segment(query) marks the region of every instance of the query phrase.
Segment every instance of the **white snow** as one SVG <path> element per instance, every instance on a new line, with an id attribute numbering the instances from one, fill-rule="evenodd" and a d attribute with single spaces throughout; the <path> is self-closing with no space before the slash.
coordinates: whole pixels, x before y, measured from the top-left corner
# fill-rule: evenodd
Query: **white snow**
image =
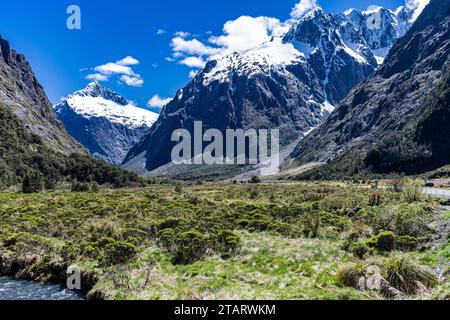
<path id="1" fill-rule="evenodd" d="M 159 115 L 151 111 L 139 108 L 130 103 L 126 105 L 122 105 L 111 100 L 106 99 L 103 97 L 97 97 L 84 94 L 79 94 L 87 91 L 80 91 L 69 96 L 66 100 L 68 106 L 76 113 L 86 118 L 90 118 L 94 117 L 101 118 L 105 118 L 114 123 L 121 124 L 129 128 L 137 128 L 145 125 L 150 127 L 155 123 L 159 116 Z M 62 103 L 54 108 L 57 109 L 63 107 L 65 103 Z"/>
<path id="2" fill-rule="evenodd" d="M 339 49 L 343 49 L 347 54 L 351 56 L 357 61 L 362 64 L 369 64 L 365 58 L 355 51 L 350 48 L 346 45 L 343 47 L 339 47 Z"/>
<path id="3" fill-rule="evenodd" d="M 280 66 L 283 67 L 298 62 L 304 61 L 305 55 L 297 50 L 292 43 L 283 43 L 281 38 L 275 37 L 271 41 L 249 50 L 239 53 L 235 53 L 221 58 L 217 60 L 217 65 L 208 73 L 204 74 L 204 84 L 207 85 L 217 80 L 221 82 L 227 81 L 231 72 L 238 72 L 239 75 L 245 75 L 250 76 L 256 74 L 269 72 L 272 67 Z"/>
<path id="4" fill-rule="evenodd" d="M 322 108 L 327 111 L 331 114 L 335 109 L 335 106 L 334 106 L 327 101 L 326 101 L 322 104 Z"/>
<path id="5" fill-rule="evenodd" d="M 367 10 L 363 11 L 362 10 L 363 15 L 371 15 L 375 13 L 378 13 L 384 8 L 380 6 L 370 6 Z"/>
<path id="6" fill-rule="evenodd" d="M 380 48 L 382 49 L 377 49 L 373 50 L 374 55 L 379 65 L 383 64 L 384 60 L 387 56 L 390 50 L 390 48 Z"/>

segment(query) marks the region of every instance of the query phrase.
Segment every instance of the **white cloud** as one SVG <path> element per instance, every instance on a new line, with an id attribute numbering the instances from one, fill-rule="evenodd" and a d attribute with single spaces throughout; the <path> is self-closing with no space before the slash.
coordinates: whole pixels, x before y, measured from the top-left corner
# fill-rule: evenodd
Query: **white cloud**
<path id="1" fill-rule="evenodd" d="M 249 49 L 271 40 L 272 37 L 281 35 L 287 32 L 291 26 L 290 21 L 282 22 L 276 18 L 266 17 L 258 17 L 242 16 L 234 20 L 232 20 L 225 23 L 223 29 L 223 34 L 219 36 L 211 36 L 205 41 L 201 41 L 194 35 L 190 35 L 194 39 L 186 39 L 183 33 L 177 33 L 171 42 L 173 53 L 171 57 L 166 58 L 167 61 L 174 62 L 174 61 L 192 68 L 203 68 L 208 60 L 220 58 L 220 57 L 234 52 L 238 52 Z"/>
<path id="2" fill-rule="evenodd" d="M 86 76 L 86 79 L 89 80 L 99 81 L 99 82 L 103 81 L 107 81 L 109 80 L 107 76 L 102 74 L 96 73 L 94 74 L 90 74 Z"/>
<path id="3" fill-rule="evenodd" d="M 148 101 L 147 106 L 155 108 L 162 108 L 172 101 L 172 99 L 170 98 L 162 98 L 158 95 L 155 95 Z"/>
<path id="4" fill-rule="evenodd" d="M 192 68 L 203 68 L 206 64 L 206 62 L 200 57 L 188 57 L 178 62 Z"/>
<path id="5" fill-rule="evenodd" d="M 139 65 L 140 61 L 131 56 L 128 56 L 124 58 L 115 62 L 111 62 L 95 67 L 91 69 L 83 69 L 83 71 L 92 70 L 96 72 L 86 76 L 86 79 L 90 80 L 103 81 L 107 81 L 113 76 L 118 76 L 120 82 L 125 84 L 129 86 L 140 87 L 145 83 L 141 76 L 134 71 L 131 66 Z"/>
<path id="6" fill-rule="evenodd" d="M 223 27 L 224 35 L 217 37 L 212 37 L 208 40 L 214 44 L 222 47 L 225 53 L 235 52 L 246 50 L 268 41 L 274 36 L 280 35 L 284 31 L 288 31 L 278 19 L 266 17 L 258 17 L 256 18 L 248 16 L 242 16 L 235 20 L 229 21 Z"/>
<path id="7" fill-rule="evenodd" d="M 121 74 L 130 75 L 134 75 L 133 71 L 130 67 L 121 65 L 119 64 L 110 62 L 100 66 L 95 67 L 94 70 L 104 75 Z"/>
<path id="8" fill-rule="evenodd" d="M 299 19 L 300 18 L 311 10 L 315 9 L 315 8 L 319 7 L 317 0 L 300 0 L 294 7 L 291 12 L 291 17 L 295 19 Z"/>
<path id="9" fill-rule="evenodd" d="M 144 81 L 139 75 L 135 76 L 122 75 L 119 80 L 129 86 L 138 87 L 142 87 L 142 86 L 144 83 Z"/>
<path id="10" fill-rule="evenodd" d="M 191 34 L 189 32 L 179 31 L 180 32 L 176 32 L 175 35 L 175 36 L 183 38 L 189 37 Z"/>
<path id="11" fill-rule="evenodd" d="M 136 65 L 138 65 L 140 62 L 138 60 L 131 56 L 128 56 L 123 59 L 116 62 L 117 64 L 125 66 Z"/>
<path id="12" fill-rule="evenodd" d="M 216 53 L 220 51 L 220 49 L 211 47 L 204 44 L 197 39 L 187 40 L 183 38 L 179 37 L 172 38 L 171 45 L 173 50 L 178 57 L 182 53 L 193 55 L 203 56 L 207 55 L 208 56 Z"/>
<path id="13" fill-rule="evenodd" d="M 166 31 L 162 29 L 158 29 L 156 32 L 157 35 L 163 35 L 167 33 Z"/>
<path id="14" fill-rule="evenodd" d="M 412 16 L 412 21 L 415 21 L 419 16 L 427 5 L 429 4 L 430 0 L 406 0 L 406 6 L 409 10 L 414 11 L 413 18 Z"/>

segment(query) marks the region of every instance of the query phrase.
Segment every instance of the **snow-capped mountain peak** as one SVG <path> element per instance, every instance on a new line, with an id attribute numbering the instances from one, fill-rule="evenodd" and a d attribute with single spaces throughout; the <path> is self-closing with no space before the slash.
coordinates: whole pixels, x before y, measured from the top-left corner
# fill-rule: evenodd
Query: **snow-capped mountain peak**
<path id="1" fill-rule="evenodd" d="M 98 82 L 92 82 L 84 89 L 76 92 L 70 95 L 60 104 L 54 107 L 56 112 L 60 113 L 62 108 L 70 107 L 76 113 L 87 118 L 96 117 L 103 117 L 114 123 L 121 124 L 129 128 L 135 128 L 143 126 L 151 127 L 158 117 L 156 113 L 143 109 L 137 107 L 118 94 L 103 86 Z"/>
<path id="2" fill-rule="evenodd" d="M 203 84 L 207 85 L 215 81 L 224 82 L 229 80 L 234 75 L 240 75 L 251 76 L 263 73 L 269 73 L 273 68 L 285 73 L 285 66 L 305 61 L 305 55 L 297 50 L 291 43 L 283 43 L 281 37 L 275 37 L 270 41 L 256 47 L 240 53 L 236 53 L 225 56 L 211 63 L 204 71 L 204 77 Z"/>
<path id="3" fill-rule="evenodd" d="M 142 109 L 137 107 L 118 94 L 103 86 L 98 82 L 92 82 L 85 88 L 70 95 L 54 108 L 58 117 L 64 124 L 68 132 L 72 136 L 88 149 L 93 156 L 113 164 L 120 165 L 127 153 L 133 145 L 139 142 L 157 120 L 159 115 L 148 110 Z"/>

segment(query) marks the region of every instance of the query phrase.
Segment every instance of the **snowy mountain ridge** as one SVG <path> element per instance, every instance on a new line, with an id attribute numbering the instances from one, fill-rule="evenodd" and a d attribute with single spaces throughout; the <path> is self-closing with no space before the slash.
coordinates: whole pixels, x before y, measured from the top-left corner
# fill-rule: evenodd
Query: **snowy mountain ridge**
<path id="1" fill-rule="evenodd" d="M 69 134 L 86 147 L 93 156 L 111 164 L 120 165 L 129 150 L 145 136 L 156 121 L 159 115 L 150 111 L 136 107 L 118 94 L 103 86 L 98 82 L 92 82 L 85 89 L 78 91 L 70 95 L 59 104 L 53 107 L 58 117 L 64 124 Z"/>
<path id="2" fill-rule="evenodd" d="M 283 70 L 288 65 L 296 63 L 306 62 L 306 58 L 318 51 L 325 55 L 328 48 L 324 48 L 324 39 L 334 44 L 337 50 L 343 50 L 361 63 L 378 66 L 384 59 L 395 41 L 404 35 L 411 25 L 410 19 L 413 13 L 403 6 L 394 11 L 380 7 L 370 10 L 362 11 L 355 9 L 349 9 L 343 14 L 326 14 L 320 7 L 309 12 L 293 25 L 288 33 L 282 37 L 275 37 L 269 42 L 243 52 L 230 54 L 216 60 L 216 64 L 212 69 L 205 72 L 204 85 L 207 85 L 216 80 L 221 82 L 228 81 L 234 71 L 242 75 L 251 76 L 261 73 L 268 73 L 272 67 Z M 374 26 L 370 26 L 370 19 L 376 19 Z M 309 24 L 309 30 L 305 30 L 304 26 Z"/>
<path id="3" fill-rule="evenodd" d="M 274 37 L 269 41 L 248 50 L 212 58 L 200 72 L 183 88 L 179 90 L 172 101 L 164 107 L 160 117 L 149 133 L 141 142 L 131 149 L 124 162 L 125 166 L 138 163 L 139 172 L 144 174 L 165 165 L 171 161 L 171 151 L 174 145 L 170 135 L 174 130 L 182 128 L 192 132 L 194 121 L 202 121 L 205 129 L 214 128 L 222 131 L 228 128 L 259 129 L 276 128 L 280 130 L 281 145 L 286 146 L 300 138 L 325 121 L 339 103 L 346 97 L 353 87 L 372 74 L 380 65 L 394 43 L 410 26 L 412 11 L 401 8 L 396 12 L 378 7 L 372 11 L 349 10 L 345 13 L 335 14 L 326 13 L 320 8 L 315 8 L 291 24 L 290 30 L 284 35 Z"/>
<path id="4" fill-rule="evenodd" d="M 60 113 L 62 108 L 69 107 L 76 113 L 88 119 L 93 117 L 98 118 L 103 117 L 114 123 L 120 124 L 132 129 L 144 126 L 150 127 L 157 119 L 159 115 L 153 112 L 144 109 L 138 108 L 116 93 L 103 86 L 98 82 L 92 82 L 84 89 L 70 95 L 61 103 L 55 106 L 55 112 Z"/>

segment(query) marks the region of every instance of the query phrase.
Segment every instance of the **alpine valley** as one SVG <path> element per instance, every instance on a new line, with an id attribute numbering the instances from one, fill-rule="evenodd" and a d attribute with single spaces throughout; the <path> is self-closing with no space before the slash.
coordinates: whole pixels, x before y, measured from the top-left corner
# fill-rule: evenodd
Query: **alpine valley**
<path id="1" fill-rule="evenodd" d="M 4 1 L 0 11 L 0 30 L 12 44 L 0 36 L 0 300 L 72 299 L 103 300 L 180 300 L 167 308 L 164 301 L 154 305 L 153 313 L 164 307 L 167 316 L 254 315 L 284 314 L 277 303 L 212 304 L 201 307 L 184 301 L 267 301 L 288 300 L 299 311 L 304 300 L 450 300 L 450 0 L 407 0 L 403 7 L 387 9 L 373 5 L 366 10 L 351 9 L 334 14 L 322 9 L 344 8 L 343 2 L 361 7 L 361 1 L 297 0 L 289 19 L 243 16 L 225 23 L 220 37 L 214 24 L 216 15 L 229 19 L 240 8 L 257 13 L 267 6 L 284 10 L 285 2 L 228 0 L 224 6 L 216 1 L 197 9 L 200 1 L 158 1 L 158 10 L 152 10 L 155 1 L 128 0 L 124 6 L 120 1 L 98 0 L 70 6 L 66 12 L 55 0 L 23 5 L 23 1 Z M 227 137 L 227 130 L 279 130 L 281 167 L 262 176 L 266 149 L 257 136 L 260 164 L 224 165 L 176 164 L 171 157 L 178 129 L 194 140 L 192 158 L 213 144 L 207 128 Z M 141 102 L 148 100 L 148 107 L 162 108 L 160 115 L 137 106 L 114 91 Z M 78 23 L 81 29 L 67 29 L 61 16 L 72 9 L 67 26 Z M 176 32 L 184 22 L 194 30 Z M 190 67 L 189 82 L 186 73 L 169 72 Z M 334 308 L 320 308 L 314 308 L 314 316 Z M 60 95 L 87 86 L 59 100 Z M 30 23 L 29 16 L 46 17 Z M 226 150 L 245 149 L 234 144 Z M 171 100 L 163 90 L 176 94 Z M 111 57 L 111 51 L 127 58 Z M 167 36 L 174 36 L 168 48 Z M 28 55 L 19 54 L 12 46 Z"/>
<path id="2" fill-rule="evenodd" d="M 372 74 L 383 61 L 391 46 L 409 29 L 413 12 L 401 6 L 396 12 L 378 7 L 371 11 L 349 10 L 342 14 L 328 14 L 318 7 L 294 22 L 286 34 L 247 51 L 231 54 L 209 62 L 186 87 L 180 89 L 172 101 L 163 109 L 160 117 L 147 136 L 130 151 L 125 160 L 124 167 L 144 174 L 171 162 L 171 151 L 175 144 L 171 139 L 172 132 L 176 129 L 183 128 L 193 133 L 194 121 L 202 121 L 205 129 L 213 128 L 224 131 L 228 128 L 255 129 L 279 129 L 282 146 L 288 146 L 304 136 L 325 121 L 338 103 L 345 97 L 354 86 Z M 370 21 L 375 15 L 379 24 L 378 28 L 370 28 Z M 186 170 L 192 173 L 192 167 Z M 168 143 L 161 144 L 160 140 Z M 171 172 L 166 170 L 165 175 Z"/>

